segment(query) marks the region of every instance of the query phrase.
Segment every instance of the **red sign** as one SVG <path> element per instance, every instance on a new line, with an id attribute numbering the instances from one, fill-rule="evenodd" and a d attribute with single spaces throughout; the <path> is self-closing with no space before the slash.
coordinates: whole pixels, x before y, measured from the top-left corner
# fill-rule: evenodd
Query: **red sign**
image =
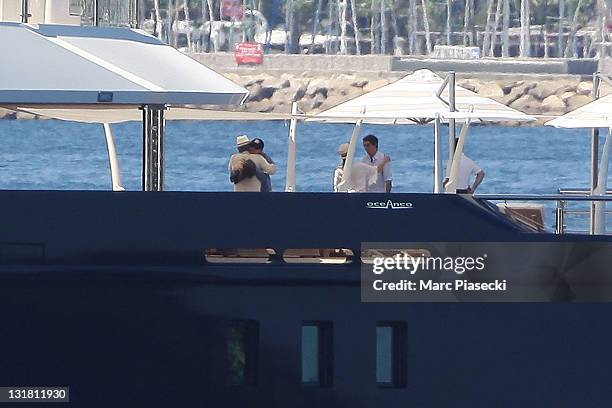
<path id="1" fill-rule="evenodd" d="M 222 11 L 223 17 L 228 17 L 237 20 L 242 20 L 244 13 L 243 6 L 241 0 L 223 0 Z"/>
<path id="2" fill-rule="evenodd" d="M 256 43 L 249 43 L 243 42 L 236 44 L 235 50 L 235 60 L 238 65 L 255 64 L 259 65 L 263 63 L 264 52 L 262 44 Z"/>

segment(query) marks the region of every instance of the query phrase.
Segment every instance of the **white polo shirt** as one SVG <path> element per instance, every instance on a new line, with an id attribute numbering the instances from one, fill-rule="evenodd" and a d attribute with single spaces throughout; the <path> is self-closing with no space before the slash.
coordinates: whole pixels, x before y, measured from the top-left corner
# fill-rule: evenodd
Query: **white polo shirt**
<path id="1" fill-rule="evenodd" d="M 456 189 L 468 189 L 470 186 L 470 180 L 473 175 L 475 175 L 481 171 L 481 168 L 472 160 L 463 153 L 462 154 L 459 169 L 455 186 Z M 447 173 L 445 177 L 450 178 L 451 166 L 447 166 Z"/>
<path id="2" fill-rule="evenodd" d="M 378 173 L 378 175 L 375 183 L 369 184 L 366 191 L 369 192 L 386 192 L 385 185 L 387 181 L 392 181 L 392 175 L 391 162 L 388 162 L 384 165 L 382 173 Z M 373 166 L 377 166 L 381 163 L 384 158 L 384 153 L 378 150 L 372 159 L 367 153 L 363 158 L 361 162 Z"/>

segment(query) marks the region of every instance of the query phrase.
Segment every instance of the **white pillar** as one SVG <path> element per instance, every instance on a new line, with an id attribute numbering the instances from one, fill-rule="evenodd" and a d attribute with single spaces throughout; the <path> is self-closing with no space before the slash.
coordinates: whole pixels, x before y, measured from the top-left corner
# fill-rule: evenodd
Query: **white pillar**
<path id="1" fill-rule="evenodd" d="M 343 175 L 341 183 L 338 186 L 338 191 L 345 192 L 349 191 L 352 187 L 350 182 L 352 173 L 352 163 L 354 159 L 356 148 L 361 131 L 361 127 L 364 119 L 359 119 L 356 123 L 352 134 L 343 171 Z M 365 113 L 365 108 L 362 112 L 362 114 Z"/>
<path id="2" fill-rule="evenodd" d="M 111 125 L 107 123 L 104 123 L 103 126 L 105 134 L 108 153 L 110 166 L 112 187 L 112 191 L 125 191 L 125 189 L 122 185 L 122 181 L 121 177 L 119 164 L 116 151 L 116 147 L 114 141 Z"/>
<path id="3" fill-rule="evenodd" d="M 434 129 L 434 193 L 438 193 L 442 192 L 442 158 L 441 133 L 441 123 L 439 114 L 436 114 Z"/>
<path id="4" fill-rule="evenodd" d="M 446 186 L 446 192 L 451 193 L 455 193 L 457 189 L 456 184 L 457 177 L 459 172 L 459 168 L 461 163 L 461 156 L 463 152 L 465 143 L 466 143 L 467 135 L 471 119 L 467 118 L 463 125 L 456 148 L 455 149 L 454 156 L 452 161 L 451 170 L 449 174 L 449 181 Z"/>
<path id="5" fill-rule="evenodd" d="M 287 173 L 285 191 L 288 192 L 296 192 L 296 142 L 298 121 L 296 117 L 298 110 L 297 102 L 294 102 L 292 106 L 292 117 L 290 121 L 290 125 L 288 139 Z"/>
<path id="6" fill-rule="evenodd" d="M 598 181 L 597 187 L 595 191 L 597 195 L 605 195 L 607 191 L 607 187 L 608 169 L 610 160 L 610 156 L 612 152 L 612 128 L 610 128 L 605 143 L 599 168 Z M 606 206 L 606 202 L 599 201 L 595 203 L 594 232 L 596 234 L 605 234 L 606 232 L 605 214 Z"/>

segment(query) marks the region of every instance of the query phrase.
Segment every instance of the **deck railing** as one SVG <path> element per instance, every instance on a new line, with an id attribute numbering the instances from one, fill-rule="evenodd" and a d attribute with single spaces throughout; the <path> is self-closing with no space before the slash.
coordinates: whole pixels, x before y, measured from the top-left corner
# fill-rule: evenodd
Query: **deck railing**
<path id="1" fill-rule="evenodd" d="M 569 208 L 572 204 L 581 203 L 612 202 L 612 190 L 608 190 L 605 195 L 590 195 L 590 190 L 584 189 L 578 189 L 560 188 L 557 195 L 513 194 L 487 194 L 477 195 L 477 198 L 489 201 L 504 202 L 555 202 L 554 210 L 555 218 L 554 229 L 556 234 L 574 233 L 589 234 L 589 229 L 568 229 L 567 221 L 568 216 L 579 217 L 586 217 L 590 216 L 590 209 Z M 606 215 L 612 214 L 612 210 L 605 210 Z M 612 230 L 606 233 L 612 233 Z"/>

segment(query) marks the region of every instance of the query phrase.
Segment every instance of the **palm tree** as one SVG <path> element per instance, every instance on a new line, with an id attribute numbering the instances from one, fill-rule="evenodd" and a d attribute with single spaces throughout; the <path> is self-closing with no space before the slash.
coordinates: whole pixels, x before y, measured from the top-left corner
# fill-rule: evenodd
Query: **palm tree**
<path id="1" fill-rule="evenodd" d="M 451 23 L 452 5 L 451 0 L 446 0 L 447 8 L 446 24 L 447 40 L 447 45 L 452 45 L 451 38 Z"/>
<path id="2" fill-rule="evenodd" d="M 493 0 L 487 0 L 485 30 L 484 30 L 482 50 L 483 52 L 483 56 L 486 56 L 489 49 L 490 42 L 491 38 L 490 34 L 491 22 L 492 9 L 493 5 Z"/>
<path id="3" fill-rule="evenodd" d="M 520 18 L 521 22 L 520 31 L 520 57 L 526 57 L 530 56 L 530 0 L 521 0 L 520 5 L 521 9 Z"/>
<path id="4" fill-rule="evenodd" d="M 356 52 L 357 55 L 361 55 L 360 43 L 359 38 L 359 32 L 357 22 L 357 14 L 356 10 L 355 3 L 356 0 L 350 0 L 351 6 L 351 13 L 353 25 L 354 39 L 355 40 Z"/>
<path id="5" fill-rule="evenodd" d="M 563 26 L 565 15 L 565 0 L 559 0 L 559 17 L 558 22 L 559 20 L 558 27 L 558 56 L 559 58 L 563 57 L 563 49 L 564 51 L 563 42 Z"/>
<path id="6" fill-rule="evenodd" d="M 286 0 L 285 17 L 285 33 L 286 37 L 285 42 L 285 53 L 288 54 L 293 52 L 293 37 L 292 33 L 293 29 L 293 0 Z"/>
<path id="7" fill-rule="evenodd" d="M 463 35 L 463 44 L 464 46 L 471 45 L 467 42 L 469 41 L 468 30 L 470 20 L 471 10 L 471 0 L 465 0 L 464 20 Z"/>
<path id="8" fill-rule="evenodd" d="M 159 0 L 154 0 L 155 23 L 155 35 L 159 38 L 161 39 L 162 33 L 162 22 L 160 10 L 160 5 Z"/>
<path id="9" fill-rule="evenodd" d="M 421 0 L 422 11 L 423 15 L 423 19 L 425 31 L 425 35 L 427 52 L 429 55 L 432 51 L 432 47 L 430 33 L 430 29 L 428 15 L 427 4 L 426 0 Z"/>
<path id="10" fill-rule="evenodd" d="M 492 30 L 489 55 L 494 56 L 495 47 L 497 42 L 497 34 L 499 27 L 499 21 L 501 17 L 502 5 L 502 4 L 504 0 L 497 0 L 497 3 L 495 15 L 494 25 Z"/>
<path id="11" fill-rule="evenodd" d="M 509 29 L 510 9 L 509 0 L 503 0 L 503 12 L 502 35 L 502 57 L 509 57 Z"/>
<path id="12" fill-rule="evenodd" d="M 568 38 L 568 42 L 566 46 L 565 57 L 574 57 L 576 49 L 576 39 L 577 21 L 580 9 L 582 5 L 582 0 L 578 0 L 578 1 L 571 24 L 571 28 L 570 37 Z"/>
<path id="13" fill-rule="evenodd" d="M 380 41 L 381 39 L 380 53 L 384 55 L 386 53 L 387 31 L 385 10 L 386 10 L 385 4 L 385 0 L 380 0 L 380 22 L 381 32 Z"/>
<path id="14" fill-rule="evenodd" d="M 371 54 L 377 53 L 379 49 L 378 46 L 377 23 L 377 15 L 378 15 L 376 7 L 376 0 L 371 0 L 371 17 L 370 30 L 371 50 Z"/>
<path id="15" fill-rule="evenodd" d="M 185 21 L 184 21 L 187 32 L 186 31 L 187 44 L 188 50 L 192 51 L 191 36 L 190 16 L 189 9 L 189 0 L 184 0 L 183 5 L 184 11 Z"/>
<path id="16" fill-rule="evenodd" d="M 321 9 L 322 7 L 322 0 L 318 0 L 313 21 L 313 25 L 311 39 L 311 43 L 309 49 L 309 53 L 311 53 L 312 54 L 314 46 L 315 40 L 315 35 L 317 34 L 319 25 Z"/>
<path id="17" fill-rule="evenodd" d="M 346 18 L 346 11 L 347 7 L 346 0 L 339 0 L 337 4 L 338 6 L 338 15 L 340 27 L 340 54 L 344 55 L 348 54 L 347 46 L 346 31 L 346 25 L 347 27 Z"/>

